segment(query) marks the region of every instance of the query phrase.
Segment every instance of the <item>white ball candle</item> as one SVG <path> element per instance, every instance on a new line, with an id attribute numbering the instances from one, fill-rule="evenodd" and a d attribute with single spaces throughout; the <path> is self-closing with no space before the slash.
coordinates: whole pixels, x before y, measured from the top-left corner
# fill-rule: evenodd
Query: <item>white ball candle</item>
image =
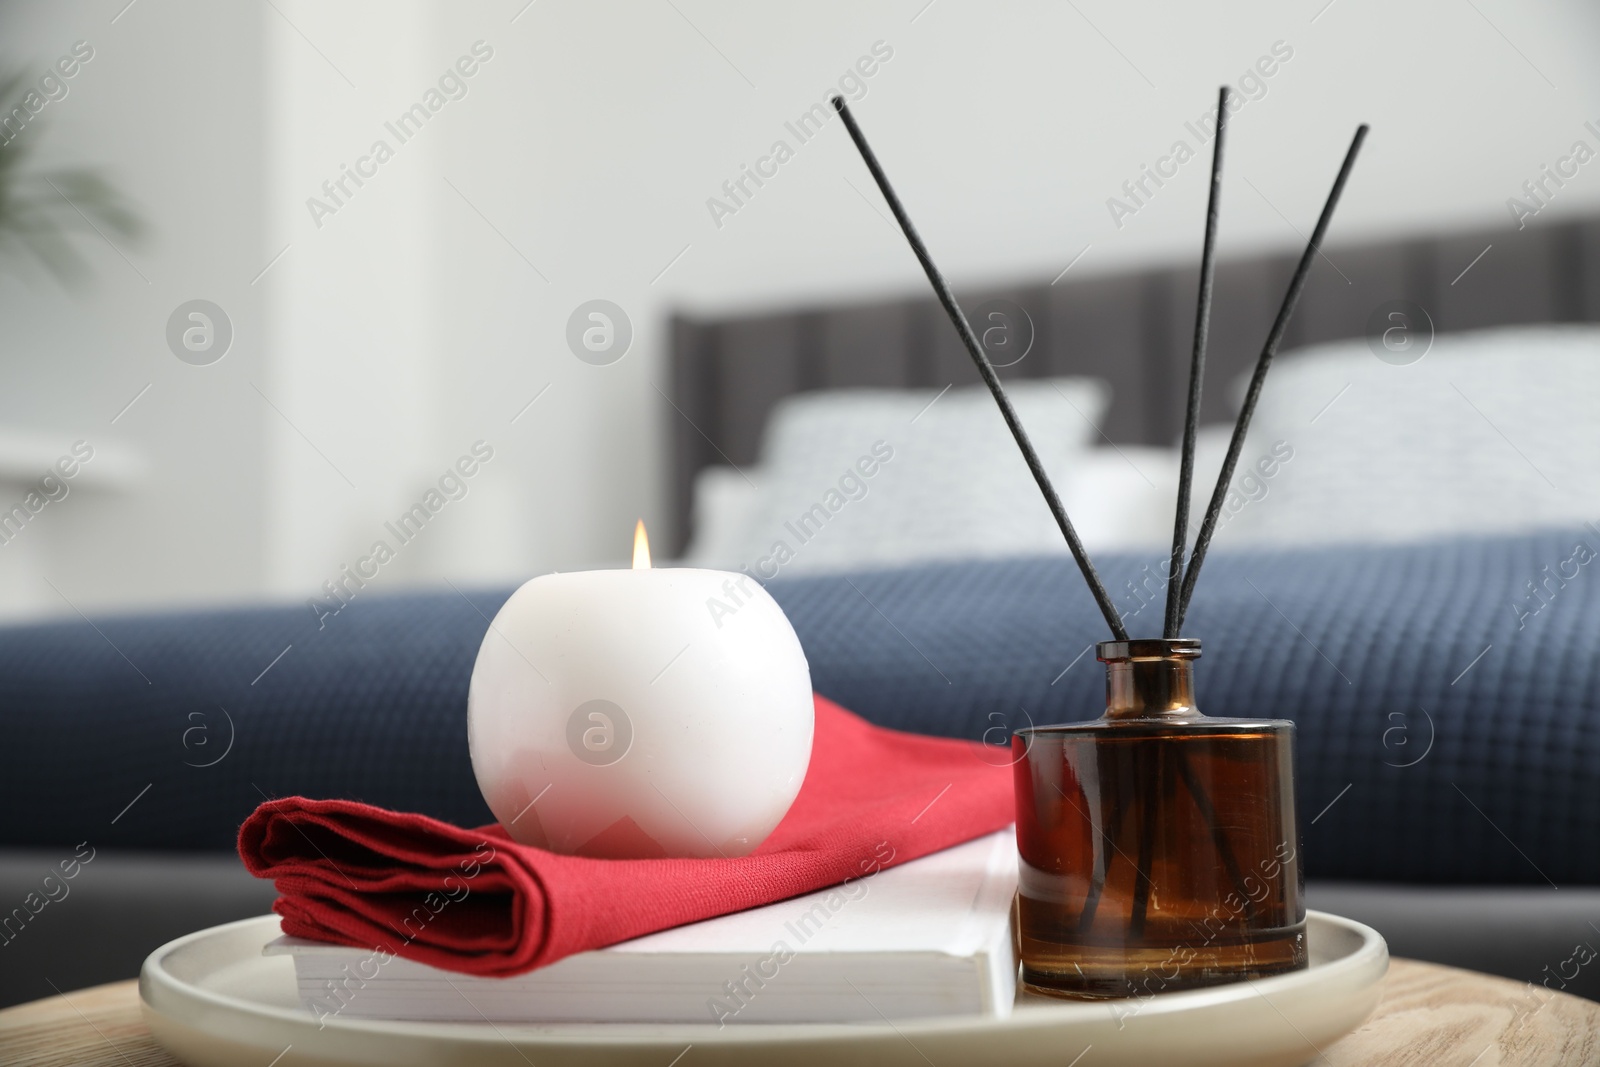
<path id="1" fill-rule="evenodd" d="M 641 524 L 636 541 L 635 569 L 548 574 L 521 585 L 498 612 L 480 647 L 469 690 L 468 721 L 471 758 L 480 789 L 495 817 L 515 840 L 559 852 L 611 858 L 741 856 L 753 851 L 777 825 L 798 793 L 810 759 L 814 716 L 808 664 L 792 626 L 771 596 L 747 575 L 700 569 L 651 569 Z"/>

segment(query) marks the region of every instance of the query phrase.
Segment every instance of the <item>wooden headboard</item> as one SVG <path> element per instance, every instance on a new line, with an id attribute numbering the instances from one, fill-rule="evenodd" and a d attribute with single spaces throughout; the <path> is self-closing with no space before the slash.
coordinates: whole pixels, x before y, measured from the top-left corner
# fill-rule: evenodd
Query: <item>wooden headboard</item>
<path id="1" fill-rule="evenodd" d="M 867 386 L 939 388 L 980 382 L 958 336 L 930 294 L 854 305 L 802 307 L 754 316 L 714 319 L 675 316 L 672 323 L 671 497 L 675 528 L 669 540 L 677 553 L 688 543 L 693 477 L 706 466 L 731 462 L 741 466 L 757 461 L 762 428 L 776 401 L 804 390 Z M 1600 321 L 1600 218 L 1517 229 L 1506 227 L 1433 238 L 1328 248 L 1315 264 L 1285 340 L 1285 348 L 1366 335 L 1373 310 L 1390 300 L 1410 300 L 1427 311 L 1437 332 L 1550 321 Z M 1170 444 L 1179 436 L 1198 282 L 1198 251 L 1193 264 L 1113 275 L 1074 277 L 956 294 L 970 318 L 984 301 L 1006 299 L 1026 310 L 1036 334 L 1028 357 L 1000 372 L 1002 378 L 1083 375 L 1107 379 L 1115 395 L 1101 430 L 1114 443 Z M 1298 257 L 1298 251 L 1219 262 L 1215 282 L 1203 422 L 1231 419 L 1229 391 L 1218 387 L 1253 366 Z"/>

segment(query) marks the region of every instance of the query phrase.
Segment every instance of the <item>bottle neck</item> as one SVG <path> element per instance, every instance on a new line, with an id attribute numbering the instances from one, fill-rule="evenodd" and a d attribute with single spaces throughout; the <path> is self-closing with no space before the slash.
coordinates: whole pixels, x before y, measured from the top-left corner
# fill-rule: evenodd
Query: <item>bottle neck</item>
<path id="1" fill-rule="evenodd" d="M 1192 719 L 1201 716 L 1195 701 L 1193 677 L 1194 660 L 1200 655 L 1199 641 L 1194 639 L 1148 640 L 1103 643 L 1098 647 L 1099 658 L 1107 667 L 1107 719 Z"/>

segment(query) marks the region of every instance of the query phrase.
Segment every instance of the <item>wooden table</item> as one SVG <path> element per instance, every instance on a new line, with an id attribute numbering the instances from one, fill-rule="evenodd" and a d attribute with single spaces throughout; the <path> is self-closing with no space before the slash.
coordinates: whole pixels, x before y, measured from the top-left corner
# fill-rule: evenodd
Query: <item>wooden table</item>
<path id="1" fill-rule="evenodd" d="M 1533 995 L 1525 984 L 1472 972 L 1404 959 L 1392 960 L 1378 1009 L 1359 1030 L 1325 1049 L 1316 1063 L 1340 1067 L 1556 1067 L 1600 1064 L 1600 1004 L 1563 994 Z M 136 982 L 126 981 L 82 990 L 0 1011 L 0 1067 L 177 1067 L 177 1063 L 155 1043 L 141 1019 Z"/>

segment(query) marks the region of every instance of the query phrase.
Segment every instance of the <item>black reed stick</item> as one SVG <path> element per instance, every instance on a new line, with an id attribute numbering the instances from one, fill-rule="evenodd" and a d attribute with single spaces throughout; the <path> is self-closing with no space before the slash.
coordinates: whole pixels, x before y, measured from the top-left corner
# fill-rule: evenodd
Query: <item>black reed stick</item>
<path id="1" fill-rule="evenodd" d="M 1226 456 L 1194 547 L 1184 573 L 1175 631 L 1180 629 L 1191 599 L 1198 574 L 1212 537 L 1243 446 L 1244 439 L 1269 368 L 1308 276 L 1344 187 L 1369 127 L 1363 123 L 1356 132 L 1311 237 L 1294 273 L 1277 315 L 1259 357 L 1231 438 Z"/>
<path id="2" fill-rule="evenodd" d="M 1001 384 L 994 369 L 943 276 L 935 265 L 873 152 L 843 99 L 836 96 L 832 102 L 924 270 L 938 297 L 995 400 L 1068 544 L 1069 548 L 1116 640 L 1128 639 L 1117 610 L 1109 597 Z"/>
<path id="3" fill-rule="evenodd" d="M 1206 219 L 1186 412 L 1166 602 L 1164 637 L 1169 640 L 1179 637 L 1179 588 L 1183 576 L 1191 501 L 1195 446 L 1201 405 L 1202 387 L 1213 288 L 1215 243 L 1222 187 L 1222 169 L 1229 89 L 1225 84 L 1219 90 L 1210 187 Z"/>
<path id="4" fill-rule="evenodd" d="M 1170 782 L 1164 766 L 1167 745 L 1159 745 L 1143 754 L 1153 766 L 1142 760 L 1135 764 L 1137 791 L 1145 795 L 1138 849 L 1138 858 L 1128 925 L 1128 935 L 1132 940 L 1143 936 L 1147 918 L 1149 899 L 1152 887 L 1152 869 L 1160 803 L 1170 791 Z"/>

